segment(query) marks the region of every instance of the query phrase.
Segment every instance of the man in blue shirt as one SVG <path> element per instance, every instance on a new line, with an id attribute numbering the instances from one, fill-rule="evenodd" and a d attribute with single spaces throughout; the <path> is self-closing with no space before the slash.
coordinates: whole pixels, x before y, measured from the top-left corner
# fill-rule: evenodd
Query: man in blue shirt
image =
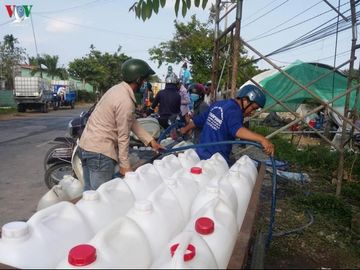
<path id="1" fill-rule="evenodd" d="M 152 104 L 147 112 L 147 115 L 153 113 L 156 107 L 159 106 L 159 118 L 158 120 L 160 125 L 165 129 L 169 126 L 169 118 L 178 115 L 180 112 L 181 101 L 181 97 L 179 93 L 179 86 L 180 88 L 179 80 L 176 75 L 173 73 L 166 77 L 165 83 L 166 81 L 165 88 L 157 93 Z"/>
<path id="2" fill-rule="evenodd" d="M 213 103 L 207 111 L 195 117 L 188 125 L 181 129 L 181 133 L 185 134 L 196 127 L 202 127 L 202 130 L 199 143 L 206 143 L 233 140 L 237 138 L 254 141 L 259 143 L 263 146 L 264 152 L 270 155 L 274 155 L 274 145 L 267 139 L 261 135 L 251 131 L 243 126 L 243 120 L 245 116 L 250 116 L 253 111 L 259 108 L 263 108 L 266 102 L 266 98 L 262 91 L 257 87 L 253 85 L 246 85 L 238 91 L 236 99 L 223 100 Z M 231 144 L 224 145 L 215 145 L 207 148 L 203 147 L 195 149 L 201 159 L 208 159 L 215 153 L 219 153 L 230 163 Z"/>

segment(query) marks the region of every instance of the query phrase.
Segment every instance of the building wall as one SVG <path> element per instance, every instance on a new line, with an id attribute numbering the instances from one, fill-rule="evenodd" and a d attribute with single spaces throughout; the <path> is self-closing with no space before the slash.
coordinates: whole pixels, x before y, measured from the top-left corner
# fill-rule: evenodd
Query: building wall
<path id="1" fill-rule="evenodd" d="M 16 104 L 13 97 L 13 91 L 11 90 L 0 90 L 0 107 L 16 107 Z"/>

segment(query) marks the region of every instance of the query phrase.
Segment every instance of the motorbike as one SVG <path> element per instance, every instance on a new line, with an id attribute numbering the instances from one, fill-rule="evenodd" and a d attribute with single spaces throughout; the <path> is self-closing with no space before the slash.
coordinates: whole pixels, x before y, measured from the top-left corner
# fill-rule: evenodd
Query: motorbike
<path id="1" fill-rule="evenodd" d="M 44 158 L 44 168 L 45 172 L 44 179 L 46 185 L 50 190 L 55 184 L 56 186 L 65 175 L 70 175 L 76 178 L 81 178 L 72 167 L 72 161 L 73 155 L 77 147 L 77 141 L 79 140 L 87 122 L 96 104 L 94 104 L 89 110 L 81 113 L 80 116 L 69 121 L 68 128 L 68 134 L 71 136 L 63 137 L 58 137 L 53 140 L 52 144 L 55 144 L 47 152 Z M 155 116 L 136 118 L 140 124 L 155 138 L 159 138 L 161 128 Z M 130 148 L 135 146 L 140 148 L 144 146 L 143 144 L 135 134 L 131 133 L 130 136 Z"/>
<path id="2" fill-rule="evenodd" d="M 69 136 L 65 137 L 57 137 L 50 143 L 55 144 L 46 152 L 44 159 L 44 166 L 45 174 L 44 179 L 46 186 L 50 189 L 55 185 L 62 179 L 64 175 L 69 175 L 76 176 L 72 169 L 71 162 L 73 152 L 77 144 L 77 140 L 80 138 L 83 131 L 85 127 L 87 121 L 95 107 L 95 104 L 87 111 L 81 112 L 80 116 L 76 117 L 69 121 L 67 129 Z"/>

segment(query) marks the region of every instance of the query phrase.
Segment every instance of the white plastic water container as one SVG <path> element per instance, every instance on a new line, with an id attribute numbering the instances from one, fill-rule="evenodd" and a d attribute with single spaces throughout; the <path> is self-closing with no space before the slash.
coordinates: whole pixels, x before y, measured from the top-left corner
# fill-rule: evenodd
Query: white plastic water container
<path id="1" fill-rule="evenodd" d="M 205 168 L 214 169 L 215 167 L 215 178 L 221 178 L 228 172 L 229 168 L 227 161 L 224 158 L 221 154 L 217 153 L 216 153 L 212 155 L 210 159 L 207 159 L 204 165 Z"/>
<path id="2" fill-rule="evenodd" d="M 189 169 L 185 169 L 175 172 L 173 176 L 174 178 L 183 177 L 194 181 L 198 184 L 199 188 L 199 190 L 202 190 L 207 184 L 216 174 L 214 170 L 204 169 L 203 166 L 205 161 L 203 160 L 202 160 L 195 165 L 197 166 L 192 167 Z"/>
<path id="3" fill-rule="evenodd" d="M 195 150 L 193 149 L 189 149 L 181 153 L 178 154 L 178 159 L 181 165 L 184 169 L 190 169 L 190 168 L 195 166 L 200 160 L 200 159 Z"/>
<path id="4" fill-rule="evenodd" d="M 38 203 L 37 207 L 37 211 L 59 202 L 62 201 L 70 201 L 75 199 L 81 197 L 83 190 L 83 184 L 77 179 L 70 175 L 65 175 L 60 181 L 58 185 L 53 186 L 49 191 L 42 196 Z"/>
<path id="5" fill-rule="evenodd" d="M 238 172 L 243 176 L 246 178 L 250 179 L 253 184 L 255 184 L 257 176 L 258 176 L 258 171 L 254 161 L 246 155 L 244 155 L 238 159 L 231 167 L 229 170 Z"/>
<path id="6" fill-rule="evenodd" d="M 136 200 L 145 200 L 154 189 L 155 189 L 163 182 L 161 176 L 152 164 L 146 164 L 137 168 L 135 172 L 127 172 L 125 175 L 124 180 L 129 187 L 133 194 Z"/>
<path id="7" fill-rule="evenodd" d="M 127 214 L 128 217 L 135 221 L 144 232 L 150 244 L 153 256 L 157 256 L 158 252 L 167 244 L 169 240 L 183 229 L 185 225 L 185 221 L 179 204 L 176 198 L 168 188 L 164 184 L 155 190 L 149 198 L 149 200 L 136 201 L 134 207 Z"/>
<path id="8" fill-rule="evenodd" d="M 154 262 L 151 267 L 153 269 L 218 269 L 218 266 L 212 252 L 207 244 L 200 236 L 193 232 L 182 232 L 170 241 L 168 245 L 164 247 L 161 253 L 156 257 Z"/>
<path id="9" fill-rule="evenodd" d="M 166 156 L 161 159 L 157 160 L 154 160 L 153 163 L 154 167 L 155 167 L 163 179 L 168 178 L 166 177 L 171 177 L 174 173 L 175 172 L 182 169 L 182 168 L 181 164 L 179 160 L 175 155 L 171 154 Z"/>
<path id="10" fill-rule="evenodd" d="M 177 199 L 182 209 L 183 215 L 185 220 L 188 220 L 190 217 L 191 206 L 192 206 L 194 200 L 198 194 L 199 190 L 198 184 L 196 182 L 181 175 L 177 176 L 179 177 L 165 178 L 164 182 L 172 192 L 173 192 Z"/>
<path id="11" fill-rule="evenodd" d="M 26 222 L 12 222 L 5 224 L 2 228 L 2 237 L 0 240 L 0 262 L 7 265 L 19 268 L 54 268 L 72 246 L 85 242 L 90 240 L 93 235 L 92 231 L 85 220 L 74 205 L 68 202 L 60 202 L 37 212 Z"/>
<path id="12" fill-rule="evenodd" d="M 62 201 L 70 201 L 70 198 L 61 185 L 55 185 L 41 197 L 37 205 L 37 211 L 38 211 L 45 208 L 55 204 Z"/>
<path id="13" fill-rule="evenodd" d="M 220 269 L 226 269 L 229 262 L 237 239 L 238 229 L 235 216 L 230 208 L 220 199 L 215 199 L 209 202 L 194 215 L 184 230 L 195 231 L 205 240 L 212 251 Z"/>
<path id="14" fill-rule="evenodd" d="M 201 208 L 209 202 L 215 199 L 221 199 L 231 210 L 235 216 L 237 215 L 238 201 L 234 190 L 232 186 L 224 181 L 216 179 L 212 179 L 205 188 L 200 191 L 194 200 L 191 210 L 191 216 L 195 215 Z"/>
<path id="15" fill-rule="evenodd" d="M 143 200 L 141 201 L 136 201 L 134 207 L 127 213 L 127 217 L 134 221 L 144 233 L 149 244 L 151 252 L 151 257 L 155 256 L 166 244 L 172 236 L 171 231 L 168 227 L 168 222 L 165 218 L 160 212 L 156 210 L 151 202 L 147 200 Z"/>
<path id="16" fill-rule="evenodd" d="M 71 201 L 72 200 L 82 196 L 83 191 L 83 187 L 84 189 L 82 182 L 79 180 L 70 175 L 64 175 L 62 180 L 60 180 L 59 185 L 61 185 L 63 189 L 69 197 Z"/>
<path id="17" fill-rule="evenodd" d="M 164 217 L 167 221 L 167 226 L 170 232 L 171 236 L 178 234 L 184 227 L 186 223 L 181 206 L 175 194 L 167 185 L 163 183 L 155 190 L 149 196 L 148 200 L 152 202 L 155 210 L 160 212 Z"/>
<path id="18" fill-rule="evenodd" d="M 222 181 L 226 181 L 230 183 L 234 189 L 236 194 L 238 205 L 237 213 L 237 217 L 238 229 L 240 229 L 242 225 L 248 206 L 254 186 L 254 182 L 256 181 L 257 173 L 256 167 L 252 161 L 248 162 L 245 157 L 244 159 L 235 163 L 230 169 L 228 174 L 223 177 Z M 255 167 L 256 172 L 253 171 Z"/>
<path id="19" fill-rule="evenodd" d="M 120 217 L 111 224 L 100 231 L 96 235 L 91 241 L 86 244 L 75 246 L 71 249 L 70 248 L 68 254 L 56 267 L 60 269 L 74 269 L 83 268 L 87 269 L 102 268 L 106 269 L 113 268 L 125 268 L 123 269 L 140 268 L 144 269 L 150 267 L 152 261 L 150 247 L 146 237 L 144 233 L 136 223 L 130 219 L 125 217 Z"/>
<path id="20" fill-rule="evenodd" d="M 130 208 L 134 206 L 135 198 L 129 187 L 123 179 L 119 178 L 114 178 L 116 179 L 111 180 L 100 185 L 97 190 L 104 201 L 108 202 L 113 211 L 117 217 L 121 216 L 125 216 L 125 215 Z"/>
<path id="21" fill-rule="evenodd" d="M 99 191 L 95 190 L 89 190 L 83 192 L 82 199 L 77 202 L 76 205 L 80 212 L 88 222 L 95 234 L 100 230 L 112 222 L 119 217 L 119 210 L 107 200 L 102 195 Z M 123 206 L 128 208 L 129 204 Z"/>

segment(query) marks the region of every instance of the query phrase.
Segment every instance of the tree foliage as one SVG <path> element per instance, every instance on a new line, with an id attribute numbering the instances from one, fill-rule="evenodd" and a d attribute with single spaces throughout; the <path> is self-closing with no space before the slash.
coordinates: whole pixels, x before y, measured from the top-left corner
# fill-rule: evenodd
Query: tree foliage
<path id="1" fill-rule="evenodd" d="M 140 18 L 144 21 L 152 16 L 153 13 L 158 14 L 160 6 L 163 9 L 167 1 L 165 0 L 139 0 L 132 5 L 129 10 L 134 12 L 136 17 Z M 181 10 L 181 16 L 185 17 L 188 10 L 194 5 L 196 8 L 201 6 L 204 10 L 209 0 L 174 0 L 174 9 L 176 18 Z"/>
<path id="2" fill-rule="evenodd" d="M 200 82 L 210 80 L 211 69 L 212 63 L 213 31 L 209 30 L 205 23 L 201 23 L 197 20 L 195 15 L 193 15 L 190 22 L 186 24 L 174 21 L 174 25 L 176 31 L 173 38 L 166 42 L 162 42 L 156 47 L 149 49 L 150 59 L 158 62 L 159 67 L 164 63 L 175 63 L 177 64 L 184 61 L 190 62 L 192 66 L 193 79 Z"/>
<path id="3" fill-rule="evenodd" d="M 68 78 L 68 73 L 64 67 L 58 67 L 58 64 L 59 58 L 57 55 L 53 56 L 46 54 L 41 55 L 43 56 L 35 57 L 29 57 L 29 63 L 35 67 L 30 74 L 34 76 L 37 72 L 40 72 L 42 77 L 42 72 L 46 72 L 53 80 L 56 76 L 57 77 L 64 80 Z"/>
<path id="4" fill-rule="evenodd" d="M 118 83 L 122 80 L 121 69 L 121 64 L 125 61 L 131 57 L 119 52 L 122 50 L 120 46 L 115 53 L 111 54 L 107 52 L 103 53 L 98 50 L 92 45 L 90 47 L 90 53 L 83 57 L 79 59 L 74 59 L 74 61 L 70 62 L 68 72 L 69 70 L 70 75 L 74 77 L 89 83 L 93 85 L 95 89 L 101 92 L 105 92 L 114 85 Z"/>
<path id="5" fill-rule="evenodd" d="M 5 89 L 14 89 L 14 74 L 16 66 L 17 66 L 25 62 L 26 56 L 25 49 L 17 46 L 19 42 L 14 36 L 10 34 L 11 35 L 5 35 L 2 42 L 0 42 L 0 80 L 5 80 Z"/>
<path id="6" fill-rule="evenodd" d="M 179 23 L 174 20 L 175 30 L 176 30 L 173 38 L 166 42 L 162 42 L 156 47 L 150 48 L 149 53 L 152 60 L 158 62 L 159 67 L 164 63 L 175 63 L 177 64 L 184 61 L 191 62 L 191 68 L 193 81 L 198 82 L 205 82 L 211 79 L 214 37 L 214 31 L 209 23 L 202 23 L 197 20 L 195 15 L 193 15 L 190 22 L 186 23 Z M 239 83 L 244 83 L 248 78 L 241 72 L 245 70 L 247 75 L 252 76 L 258 73 L 257 67 L 251 64 L 244 66 L 242 64 L 250 62 L 245 50 L 244 50 L 243 46 L 240 51 L 241 55 L 239 58 L 239 66 L 243 66 L 239 69 L 238 80 Z M 219 67 L 221 68 L 225 61 L 228 65 L 232 60 L 226 53 L 220 54 L 220 63 Z M 223 83 L 226 79 L 222 79 Z"/>

